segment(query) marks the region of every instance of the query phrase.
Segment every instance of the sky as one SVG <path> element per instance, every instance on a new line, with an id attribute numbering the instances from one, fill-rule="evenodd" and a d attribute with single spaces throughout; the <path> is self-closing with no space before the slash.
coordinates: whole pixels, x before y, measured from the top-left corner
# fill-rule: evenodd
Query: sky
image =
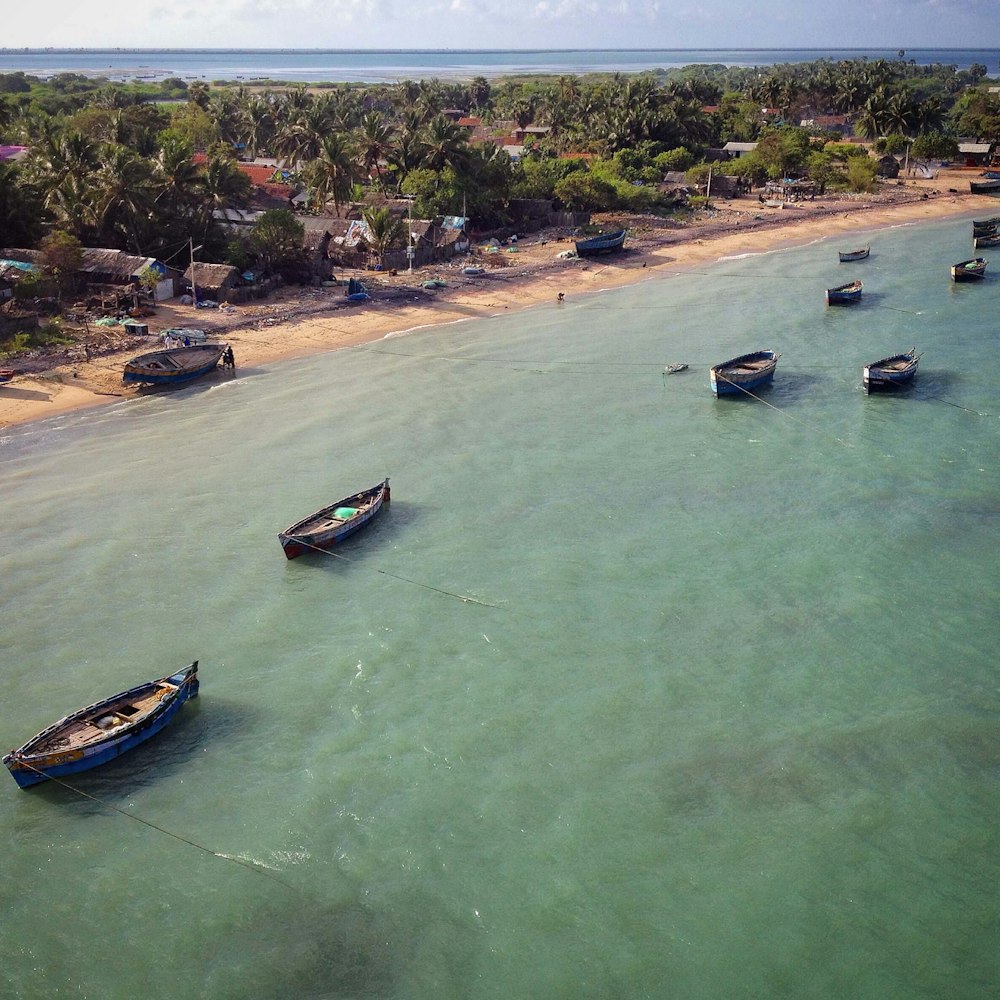
<path id="1" fill-rule="evenodd" d="M 122 0 L 8 0 L 2 20 L 0 47 L 177 48 L 487 48 L 512 49 L 549 48 L 1000 48 L 1000 0 L 743 0 L 451 0 L 162 0 L 159 4 Z"/>

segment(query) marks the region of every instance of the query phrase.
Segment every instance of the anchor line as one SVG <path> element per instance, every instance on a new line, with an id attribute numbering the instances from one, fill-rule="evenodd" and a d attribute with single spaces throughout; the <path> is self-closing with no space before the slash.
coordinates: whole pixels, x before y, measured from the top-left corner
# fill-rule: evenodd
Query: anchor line
<path id="1" fill-rule="evenodd" d="M 454 598 L 462 602 L 505 611 L 510 610 L 502 606 L 484 601 L 408 578 L 382 569 L 374 568 L 376 573 L 446 596 Z M 338 553 L 317 546 L 300 539 L 296 539 L 305 547 L 349 563 L 357 563 L 358 561 Z"/>
<path id="2" fill-rule="evenodd" d="M 49 775 L 26 762 L 21 762 L 24 766 L 51 781 L 82 797 L 120 814 L 149 828 L 216 858 L 227 861 L 269 878 L 294 892 L 301 894 L 301 888 L 278 877 L 264 866 L 220 853 L 181 835 L 169 830 L 79 788 L 60 778 Z"/>

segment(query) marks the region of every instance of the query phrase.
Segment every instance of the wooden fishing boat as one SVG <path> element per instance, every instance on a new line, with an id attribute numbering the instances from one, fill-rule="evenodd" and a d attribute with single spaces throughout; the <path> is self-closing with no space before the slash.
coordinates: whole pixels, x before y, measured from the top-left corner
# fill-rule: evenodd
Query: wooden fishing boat
<path id="1" fill-rule="evenodd" d="M 123 382 L 157 385 L 172 385 L 183 384 L 206 374 L 215 369 L 229 348 L 227 343 L 206 343 L 192 346 L 170 348 L 137 356 L 126 363 L 123 375 Z"/>
<path id="2" fill-rule="evenodd" d="M 970 181 L 970 191 L 974 194 L 988 194 L 1000 191 L 1000 178 L 986 178 L 976 181 Z"/>
<path id="3" fill-rule="evenodd" d="M 890 390 L 908 387 L 912 382 L 916 371 L 920 356 L 916 354 L 914 347 L 908 351 L 884 358 L 863 367 L 863 386 L 865 393 Z"/>
<path id="4" fill-rule="evenodd" d="M 973 229 L 975 230 L 980 228 L 993 229 L 1000 227 L 1000 216 L 996 216 L 985 219 L 972 221 Z"/>
<path id="5" fill-rule="evenodd" d="M 995 232 L 988 235 L 974 236 L 974 249 L 979 249 L 995 247 L 1000 245 L 1000 232 Z"/>
<path id="6" fill-rule="evenodd" d="M 615 252 L 622 249 L 627 235 L 626 230 L 622 229 L 617 231 L 592 237 L 587 239 L 575 241 L 575 249 L 578 256 L 583 257 Z"/>
<path id="7" fill-rule="evenodd" d="M 0 368 L 0 383 L 11 381 L 15 374 L 15 370 L 8 368 Z"/>
<path id="8" fill-rule="evenodd" d="M 779 354 L 771 350 L 761 350 L 742 355 L 710 368 L 710 383 L 712 391 L 716 396 L 742 394 L 772 382 Z"/>
<path id="9" fill-rule="evenodd" d="M 85 771 L 110 761 L 152 737 L 171 721 L 184 703 L 199 693 L 198 660 L 170 676 L 142 684 L 76 711 L 52 724 L 18 749 L 7 754 L 1 759 L 19 786 L 24 788 L 55 777 L 61 777 Z"/>
<path id="10" fill-rule="evenodd" d="M 278 537 L 286 557 L 291 560 L 306 552 L 316 550 L 324 551 L 329 550 L 368 523 L 390 499 L 389 478 L 382 482 L 361 492 L 344 498 L 319 510 L 279 533 Z"/>
<path id="11" fill-rule="evenodd" d="M 845 304 L 850 304 L 858 302 L 861 298 L 863 289 L 863 285 L 860 279 L 852 282 L 826 290 L 826 301 L 828 305 Z"/>
<path id="12" fill-rule="evenodd" d="M 868 258 L 870 253 L 870 245 L 866 245 L 865 247 L 846 252 L 839 252 L 839 260 L 841 263 L 858 261 Z"/>
<path id="13" fill-rule="evenodd" d="M 977 225 L 973 224 L 973 237 L 975 238 L 985 236 L 994 235 L 1000 232 L 1000 227 L 996 224 L 987 224 Z"/>
<path id="14" fill-rule="evenodd" d="M 979 280 L 983 278 L 985 273 L 987 262 L 985 258 L 974 258 L 951 266 L 951 276 L 953 281 L 958 282 L 965 282 Z"/>

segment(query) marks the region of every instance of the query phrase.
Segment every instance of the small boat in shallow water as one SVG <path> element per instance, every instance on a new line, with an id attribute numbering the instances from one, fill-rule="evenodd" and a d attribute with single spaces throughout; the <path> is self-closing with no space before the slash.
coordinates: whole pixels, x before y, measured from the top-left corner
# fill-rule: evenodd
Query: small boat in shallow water
<path id="1" fill-rule="evenodd" d="M 745 394 L 772 381 L 779 354 L 772 350 L 761 350 L 742 355 L 710 368 L 710 383 L 712 391 L 716 396 Z"/>
<path id="2" fill-rule="evenodd" d="M 137 356 L 126 362 L 123 374 L 123 382 L 155 385 L 174 385 L 183 384 L 206 374 L 215 369 L 230 349 L 227 343 L 206 343 L 198 345 L 170 348 Z"/>
<path id="3" fill-rule="evenodd" d="M 389 478 L 382 482 L 359 493 L 347 497 L 319 510 L 279 533 L 278 537 L 287 559 L 291 560 L 306 552 L 313 551 L 327 551 L 367 524 L 390 499 Z"/>
<path id="4" fill-rule="evenodd" d="M 841 263 L 859 261 L 867 258 L 870 254 L 870 245 L 852 251 L 844 252 L 839 252 L 839 260 Z"/>
<path id="5" fill-rule="evenodd" d="M 142 684 L 81 709 L 55 722 L 19 748 L 5 755 L 2 761 L 20 787 L 25 788 L 43 781 L 85 771 L 114 759 L 153 736 L 171 721 L 185 701 L 198 696 L 198 660 L 187 667 L 169 676 Z"/>
<path id="6" fill-rule="evenodd" d="M 986 258 L 975 258 L 952 265 L 951 270 L 951 276 L 953 281 L 958 282 L 966 282 L 979 280 L 984 277 L 987 263 Z"/>
<path id="7" fill-rule="evenodd" d="M 905 352 L 884 358 L 863 367 L 863 386 L 865 393 L 890 390 L 907 387 L 912 384 L 920 357 L 916 353 L 915 347 Z"/>
<path id="8" fill-rule="evenodd" d="M 995 232 L 988 235 L 974 236 L 974 249 L 979 250 L 979 249 L 990 248 L 1000 246 L 1000 232 Z"/>
<path id="9" fill-rule="evenodd" d="M 858 302 L 861 298 L 863 289 L 863 285 L 860 279 L 852 282 L 826 290 L 826 301 L 828 305 L 845 304 L 852 304 Z"/>

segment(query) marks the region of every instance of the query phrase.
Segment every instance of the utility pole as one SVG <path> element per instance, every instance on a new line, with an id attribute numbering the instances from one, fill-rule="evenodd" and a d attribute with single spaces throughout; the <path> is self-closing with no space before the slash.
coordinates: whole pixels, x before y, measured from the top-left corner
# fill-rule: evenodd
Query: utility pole
<path id="1" fill-rule="evenodd" d="M 193 238 L 189 238 L 190 254 L 191 289 L 194 309 L 197 309 L 197 294 L 195 278 L 195 265 L 194 256 L 195 248 L 193 244 Z M 200 245 L 197 249 L 202 249 Z"/>

